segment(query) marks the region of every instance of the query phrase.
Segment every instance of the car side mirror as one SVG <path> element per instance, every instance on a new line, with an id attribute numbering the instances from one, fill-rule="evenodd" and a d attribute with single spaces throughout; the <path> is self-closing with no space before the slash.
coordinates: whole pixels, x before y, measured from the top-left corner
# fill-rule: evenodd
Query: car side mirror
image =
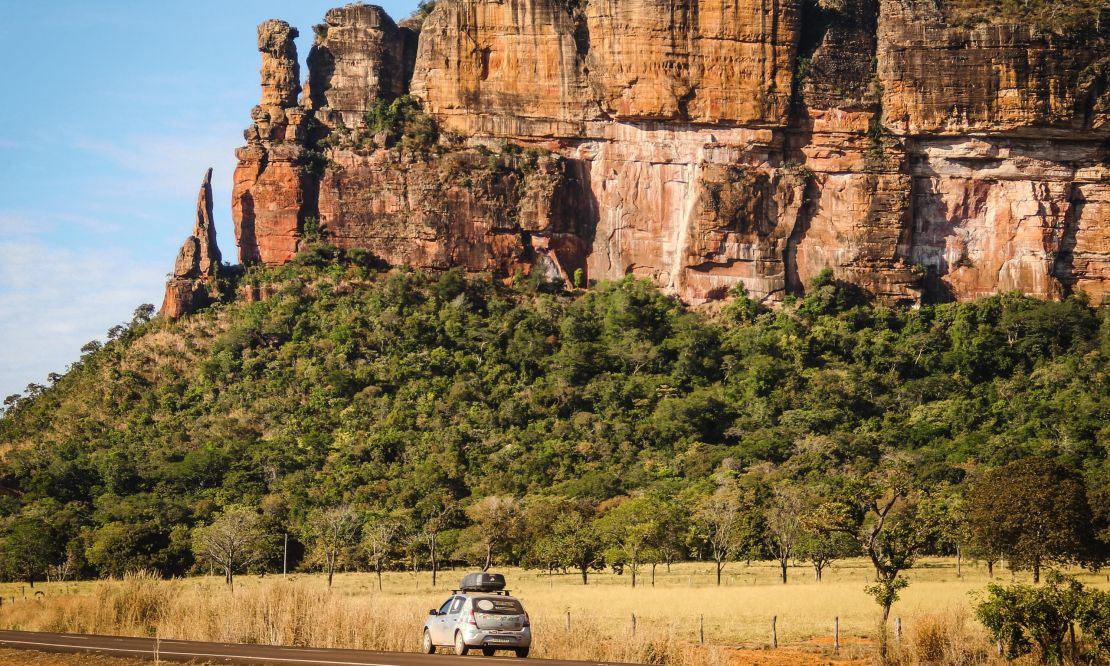
<path id="1" fill-rule="evenodd" d="M 438 616 L 438 614 L 439 614 L 437 609 L 432 609 L 429 611 L 429 615 L 432 616 Z"/>

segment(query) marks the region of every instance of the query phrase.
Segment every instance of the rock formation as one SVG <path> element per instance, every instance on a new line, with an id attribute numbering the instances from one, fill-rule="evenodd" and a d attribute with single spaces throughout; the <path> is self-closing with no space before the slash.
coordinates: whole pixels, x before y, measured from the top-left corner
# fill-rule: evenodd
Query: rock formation
<path id="1" fill-rule="evenodd" d="M 417 29 L 398 27 L 378 6 L 355 4 L 330 11 L 316 32 L 304 94 L 298 99 L 295 29 L 277 20 L 259 26 L 263 94 L 239 157 L 232 205 L 241 262 L 284 263 L 302 247 L 306 219 L 338 246 L 368 250 L 389 263 L 436 269 L 454 266 L 501 275 L 538 270 L 567 280 L 577 268 L 594 280 L 640 275 L 692 303 L 723 297 L 737 283 L 767 302 L 802 293 L 825 267 L 883 302 L 912 304 L 1017 290 L 1049 299 L 1084 290 L 1096 304 L 1110 291 L 1110 197 L 1107 21 L 1063 34 L 1000 17 L 971 16 L 964 0 L 684 0 L 662 3 L 652 0 L 440 0 Z"/>
<path id="2" fill-rule="evenodd" d="M 212 169 L 208 169 L 199 190 L 193 232 L 185 241 L 179 251 L 172 276 L 168 281 L 161 312 L 166 317 L 177 318 L 209 303 L 213 290 L 212 280 L 217 275 L 222 259 L 216 238 L 216 231 L 213 219 L 213 202 L 211 181 Z"/>
<path id="3" fill-rule="evenodd" d="M 301 225 L 311 206 L 309 178 L 305 171 L 305 127 L 307 115 L 297 100 L 300 89 L 297 52 L 294 40 L 299 32 L 283 21 L 270 20 L 258 27 L 258 47 L 262 57 L 262 95 L 260 104 L 251 111 L 253 125 L 244 133 L 248 144 L 235 152 L 240 162 L 234 173 L 232 211 L 240 262 L 283 263 L 296 254 Z"/>
<path id="4" fill-rule="evenodd" d="M 313 112 L 317 121 L 332 130 L 339 126 L 356 127 L 363 123 L 364 116 L 378 100 L 390 101 L 407 93 L 415 56 L 416 36 L 411 30 L 399 27 L 379 6 L 355 4 L 328 11 L 324 23 L 315 27 L 315 42 L 308 57 L 309 76 L 304 95 L 306 107 Z"/>

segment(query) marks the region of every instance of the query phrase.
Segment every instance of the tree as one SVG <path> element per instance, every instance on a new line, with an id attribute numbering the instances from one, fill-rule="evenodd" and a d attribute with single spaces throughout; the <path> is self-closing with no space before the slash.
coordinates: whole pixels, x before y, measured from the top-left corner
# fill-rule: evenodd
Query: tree
<path id="1" fill-rule="evenodd" d="M 383 588 L 382 581 L 382 572 L 392 553 L 396 550 L 403 532 L 403 521 L 396 517 L 377 514 L 370 517 L 363 527 L 363 534 L 362 547 L 375 571 L 380 592 Z"/>
<path id="2" fill-rule="evenodd" d="M 444 494 L 434 494 L 419 502 L 417 508 L 424 521 L 421 531 L 424 543 L 428 549 L 432 575 L 432 586 L 435 587 L 437 580 L 439 557 L 439 541 L 442 534 L 449 526 L 458 510 L 458 504 L 454 499 Z"/>
<path id="3" fill-rule="evenodd" d="M 473 529 L 478 538 L 478 544 L 484 553 L 482 571 L 488 571 L 493 563 L 495 552 L 505 549 L 516 537 L 521 524 L 521 509 L 516 499 L 506 496 L 487 496 L 466 508 L 465 513 L 474 524 Z"/>
<path id="4" fill-rule="evenodd" d="M 57 543 L 51 527 L 40 517 L 23 515 L 17 517 L 0 532 L 0 556 L 9 576 L 23 580 L 33 588 L 36 581 L 43 579 L 49 566 L 57 564 L 61 559 L 59 549 L 65 545 Z"/>
<path id="5" fill-rule="evenodd" d="M 606 552 L 609 560 L 623 563 L 631 572 L 631 587 L 636 587 L 638 573 L 647 550 L 653 547 L 658 541 L 659 530 L 658 514 L 659 506 L 649 497 L 638 497 L 624 501 L 607 511 L 598 521 L 598 530 L 609 547 Z"/>
<path id="6" fill-rule="evenodd" d="M 689 511 L 681 501 L 671 500 L 659 495 L 654 495 L 657 529 L 654 535 L 651 551 L 652 577 L 652 586 L 655 584 L 656 565 L 661 561 L 666 564 L 668 572 L 672 563 L 686 556 L 687 552 L 686 541 L 690 524 L 688 517 Z"/>
<path id="7" fill-rule="evenodd" d="M 924 549 L 935 537 L 939 521 L 934 506 L 915 486 L 910 472 L 911 464 L 908 459 L 887 455 L 876 469 L 863 473 L 850 473 L 841 479 L 834 497 L 824 504 L 818 521 L 828 531 L 839 532 L 855 539 L 874 567 L 876 582 L 865 589 L 881 607 L 883 627 L 887 623 L 892 605 L 897 601 L 900 591 L 909 585 L 902 572 L 911 568 Z M 885 634 L 880 648 L 885 652 Z"/>
<path id="8" fill-rule="evenodd" d="M 156 309 L 153 304 L 142 304 L 136 308 L 133 314 L 132 323 L 133 326 L 143 324 L 149 321 L 154 316 Z"/>
<path id="9" fill-rule="evenodd" d="M 1039 582 L 1042 566 L 1047 563 L 1088 563 L 1098 559 L 1094 551 L 1093 517 L 1082 481 L 1071 471 L 1051 461 L 1040 458 L 1024 458 L 986 472 L 972 485 L 967 498 L 969 528 L 978 540 L 990 542 L 1003 553 L 1015 569 L 1027 568 L 1032 570 L 1034 583 Z"/>
<path id="10" fill-rule="evenodd" d="M 789 561 L 796 556 L 797 550 L 805 535 L 803 520 L 805 505 L 799 489 L 788 485 L 779 485 L 774 489 L 770 504 L 765 512 L 765 525 L 768 544 L 779 563 L 782 583 L 787 583 Z"/>
<path id="11" fill-rule="evenodd" d="M 695 518 L 709 549 L 716 566 L 716 582 L 720 587 L 724 563 L 740 549 L 743 543 L 742 531 L 744 520 L 742 498 L 735 482 L 730 480 L 722 484 L 711 494 L 702 499 L 697 508 Z"/>
<path id="12" fill-rule="evenodd" d="M 588 585 L 588 573 L 600 561 L 601 542 L 594 525 L 582 511 L 572 510 L 557 518 L 551 526 L 549 535 L 540 541 L 537 547 L 545 554 L 545 559 L 551 559 L 552 553 L 559 553 L 559 563 L 572 567 L 580 572 L 583 585 Z"/>
<path id="13" fill-rule="evenodd" d="M 857 555 L 859 551 L 858 546 L 854 538 L 841 532 L 823 530 L 807 525 L 797 545 L 795 553 L 799 559 L 810 562 L 814 571 L 815 580 L 819 583 L 822 579 L 824 570 L 836 560 Z"/>
<path id="14" fill-rule="evenodd" d="M 259 559 L 264 551 L 265 535 L 261 528 L 261 519 L 257 512 L 245 506 L 231 506 L 226 509 L 209 525 L 196 528 L 193 532 L 193 550 L 197 557 L 206 559 L 223 570 L 226 584 L 232 587 L 234 573 L 243 569 Z"/>
<path id="15" fill-rule="evenodd" d="M 962 562 L 965 551 L 972 540 L 970 527 L 968 519 L 965 500 L 961 494 L 952 490 L 946 492 L 942 489 L 938 507 L 940 523 L 938 533 L 940 543 L 953 549 L 956 555 L 956 578 L 962 578 Z M 993 561 L 987 567 L 993 571 Z"/>
<path id="16" fill-rule="evenodd" d="M 361 519 L 357 511 L 349 505 L 342 505 L 314 511 L 310 516 L 308 527 L 309 537 L 324 559 L 328 589 L 332 587 L 334 573 L 338 559 L 356 540 L 358 535 Z"/>

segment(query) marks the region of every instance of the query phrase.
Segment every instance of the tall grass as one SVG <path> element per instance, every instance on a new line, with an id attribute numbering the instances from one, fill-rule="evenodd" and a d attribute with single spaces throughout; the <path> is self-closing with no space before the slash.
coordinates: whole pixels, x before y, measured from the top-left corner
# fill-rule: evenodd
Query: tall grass
<path id="1" fill-rule="evenodd" d="M 424 595 L 407 596 L 355 597 L 322 588 L 316 579 L 289 581 L 274 579 L 232 590 L 194 581 L 163 581 L 144 572 L 95 586 L 92 593 L 64 596 L 8 605 L 0 610 L 0 624 L 10 628 L 55 632 L 155 636 L 159 638 L 236 643 L 345 648 L 410 652 L 418 647 L 421 626 L 429 607 L 435 604 Z M 532 652 L 541 657 L 687 666 L 723 666 L 729 662 L 722 647 L 693 645 L 670 630 L 615 636 L 603 631 L 589 616 L 580 616 L 569 626 L 555 622 L 538 633 Z"/>
<path id="2" fill-rule="evenodd" d="M 696 666 L 829 663 L 833 657 L 832 632 L 834 617 L 839 619 L 842 648 L 839 657 L 860 665 L 876 657 L 878 608 L 862 590 L 872 574 L 866 561 L 842 561 L 817 584 L 803 567 L 791 569 L 791 584 L 782 585 L 772 564 L 729 564 L 724 587 L 714 586 L 712 567 L 699 562 L 676 565 L 670 574 L 661 568 L 656 586 L 628 587 L 628 577 L 607 573 L 594 576 L 585 587 L 576 575 L 552 576 L 521 570 L 506 570 L 515 594 L 523 600 L 532 617 L 535 639 L 533 654 L 540 657 Z M 395 572 L 386 575 L 384 592 L 379 592 L 372 573 L 339 573 L 330 592 L 321 575 L 298 575 L 285 578 L 241 576 L 230 591 L 218 577 L 165 581 L 140 573 L 119 581 L 39 584 L 46 597 L 38 600 L 19 584 L 0 585 L 0 596 L 17 601 L 0 606 L 0 627 L 50 631 L 152 636 L 168 639 L 405 651 L 416 650 L 426 611 L 441 604 L 460 572 L 444 572 L 439 587 L 433 588 L 428 575 Z M 964 566 L 964 576 L 957 579 L 951 561 L 929 558 L 911 572 L 912 583 L 893 610 L 904 628 L 901 642 L 891 638 L 888 662 L 897 666 L 947 665 L 970 666 L 998 663 L 990 639 L 972 616 L 968 591 L 979 590 L 989 581 L 982 567 Z M 777 617 L 779 650 L 769 650 L 771 616 Z M 1084 583 L 1105 588 L 1104 577 L 1083 573 Z M 703 621 L 706 645 L 699 644 L 699 629 Z M 636 613 L 636 632 L 632 633 L 631 614 Z"/>

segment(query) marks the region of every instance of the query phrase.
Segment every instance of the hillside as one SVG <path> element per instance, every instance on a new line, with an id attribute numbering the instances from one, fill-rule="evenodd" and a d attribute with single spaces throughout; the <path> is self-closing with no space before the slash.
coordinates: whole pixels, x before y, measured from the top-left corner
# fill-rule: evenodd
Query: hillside
<path id="1" fill-rule="evenodd" d="M 281 267 L 225 271 L 217 278 L 223 291 L 264 297 L 234 299 L 175 321 L 141 311 L 54 381 L 13 402 L 0 422 L 0 541 L 6 578 L 52 575 L 117 575 L 140 567 L 177 575 L 195 567 L 189 531 L 236 504 L 262 512 L 267 534 L 293 533 L 296 564 L 314 509 L 348 503 L 370 513 L 399 515 L 415 533 L 445 503 L 468 507 L 486 496 L 513 496 L 536 522 L 495 555 L 501 562 L 541 563 L 537 545 L 550 525 L 536 508 L 562 497 L 589 517 L 603 515 L 629 495 L 662 498 L 687 518 L 726 475 L 739 476 L 758 512 L 774 480 L 832 480 L 847 469 L 870 470 L 893 450 L 910 457 L 918 485 L 929 492 L 959 485 L 977 470 L 1032 455 L 1049 458 L 1080 475 L 1099 522 L 1109 515 L 1110 468 L 1105 465 L 1110 405 L 1107 383 L 1110 313 L 1093 311 L 1080 301 L 1046 302 L 1011 294 L 966 303 L 897 310 L 859 304 L 859 291 L 822 273 L 804 298 L 769 312 L 739 292 L 719 309 L 691 311 L 647 282 L 630 278 L 570 292 L 534 276 L 505 286 L 487 276 L 380 269 L 368 253 L 315 245 Z M 440 557 L 482 561 L 469 515 L 460 510 L 446 521 Z M 705 537 L 693 529 L 680 536 L 678 557 L 707 556 Z M 281 569 L 279 548 L 256 567 Z M 767 551 L 758 537 L 747 545 L 755 555 Z M 943 541 L 933 541 L 930 551 L 947 552 Z"/>

